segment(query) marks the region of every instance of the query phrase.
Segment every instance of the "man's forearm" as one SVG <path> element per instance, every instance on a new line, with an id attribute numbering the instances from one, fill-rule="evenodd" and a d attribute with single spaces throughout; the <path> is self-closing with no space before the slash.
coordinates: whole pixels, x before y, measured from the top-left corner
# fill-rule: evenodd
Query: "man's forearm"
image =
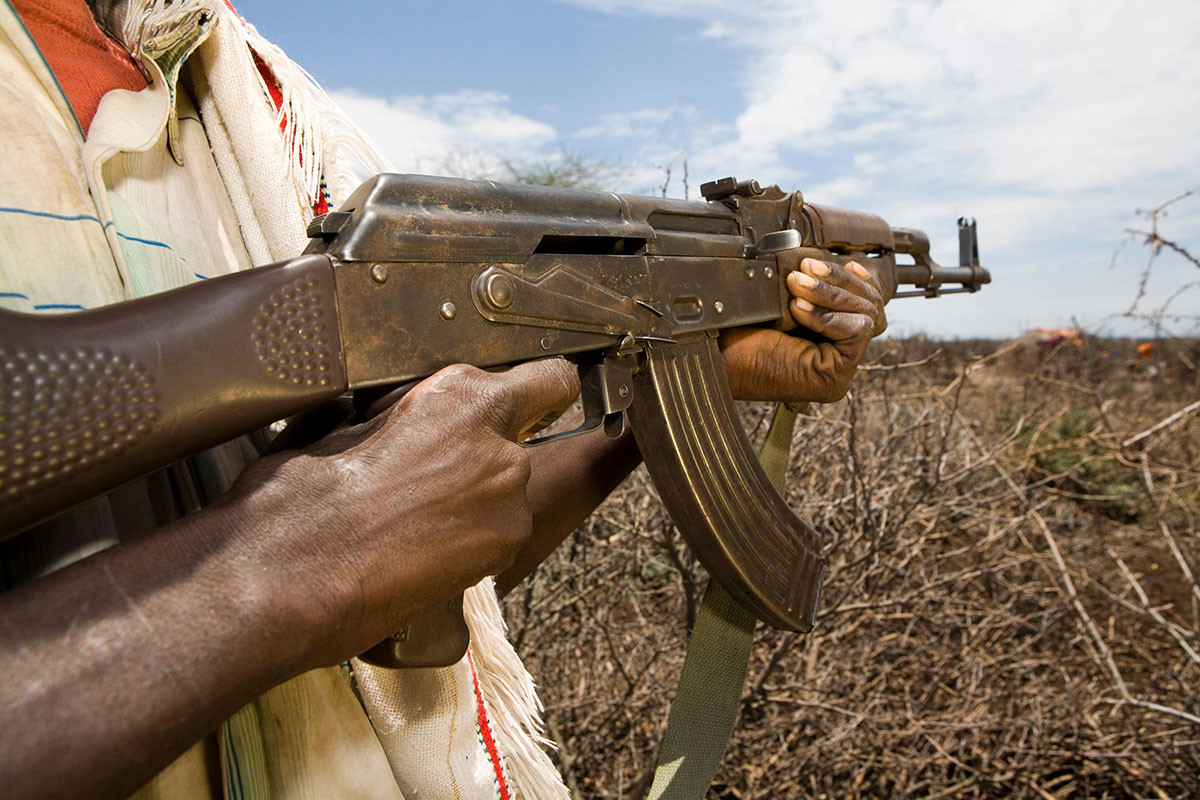
<path id="1" fill-rule="evenodd" d="M 504 595 L 533 571 L 621 482 L 642 460 L 633 436 L 628 430 L 616 441 L 597 431 L 530 450 L 531 474 L 527 492 L 533 515 L 533 531 L 530 541 L 518 554 L 512 566 L 496 577 L 497 591 Z"/>
<path id="2" fill-rule="evenodd" d="M 290 609 L 282 607 L 243 560 L 224 551 L 222 528 L 246 522 L 232 517 L 235 509 L 227 505 L 187 519 L 150 537 L 121 545 L 0 597 L 0 704 L 5 710 L 0 732 L 0 784 L 11 797 L 123 796 L 138 788 L 177 755 L 259 693 L 299 671 L 305 645 L 282 634 Z"/>

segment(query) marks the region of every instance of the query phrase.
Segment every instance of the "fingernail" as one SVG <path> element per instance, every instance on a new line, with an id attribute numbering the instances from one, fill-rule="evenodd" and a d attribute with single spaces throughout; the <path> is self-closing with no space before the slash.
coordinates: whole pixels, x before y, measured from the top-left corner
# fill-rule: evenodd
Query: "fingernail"
<path id="1" fill-rule="evenodd" d="M 823 262 L 815 260 L 809 260 L 808 262 L 811 273 L 818 277 L 825 277 L 830 271 L 828 265 Z"/>
<path id="2" fill-rule="evenodd" d="M 802 298 L 793 298 L 792 303 L 803 311 L 809 312 L 813 311 L 814 307 L 812 303 Z"/>
<path id="3" fill-rule="evenodd" d="M 852 262 L 850 265 L 851 270 L 859 277 L 865 280 L 870 278 L 870 274 L 868 270 L 860 264 L 856 262 Z"/>
<path id="4" fill-rule="evenodd" d="M 811 288 L 816 286 L 819 282 L 816 278 L 802 272 L 794 272 L 796 282 L 804 287 Z"/>

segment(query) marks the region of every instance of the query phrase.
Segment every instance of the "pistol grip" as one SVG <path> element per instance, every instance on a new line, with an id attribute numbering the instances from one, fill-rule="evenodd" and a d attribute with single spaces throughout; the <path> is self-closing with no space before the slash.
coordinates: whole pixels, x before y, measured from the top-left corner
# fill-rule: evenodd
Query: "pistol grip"
<path id="1" fill-rule="evenodd" d="M 764 622 L 780 629 L 806 631 L 812 628 L 824 569 L 818 533 L 796 515 L 773 486 L 745 436 L 726 378 L 716 339 L 705 335 L 675 344 L 648 346 L 646 367 L 635 376 L 634 400 L 630 413 L 632 427 L 647 468 L 671 516 L 709 574 Z"/>
<path id="2" fill-rule="evenodd" d="M 415 668 L 451 666 L 461 660 L 470 642 L 470 636 L 463 614 L 463 596 L 459 595 L 443 605 L 411 622 L 393 635 L 359 655 L 359 659 L 376 666 L 391 668 Z"/>

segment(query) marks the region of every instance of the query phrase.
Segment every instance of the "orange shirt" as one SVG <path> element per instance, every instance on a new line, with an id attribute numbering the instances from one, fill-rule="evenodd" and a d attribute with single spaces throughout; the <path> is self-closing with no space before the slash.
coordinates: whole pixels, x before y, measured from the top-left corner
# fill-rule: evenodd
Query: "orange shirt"
<path id="1" fill-rule="evenodd" d="M 119 88 L 138 92 L 147 86 L 148 81 L 126 50 L 101 30 L 85 0 L 12 0 L 14 7 L 51 68 L 86 135 L 101 99 L 109 90 Z"/>

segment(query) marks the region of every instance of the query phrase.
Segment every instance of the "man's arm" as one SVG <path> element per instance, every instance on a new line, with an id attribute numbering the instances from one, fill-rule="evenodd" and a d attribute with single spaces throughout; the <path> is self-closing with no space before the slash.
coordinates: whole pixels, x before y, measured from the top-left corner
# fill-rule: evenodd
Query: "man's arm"
<path id="1" fill-rule="evenodd" d="M 341 661 L 382 639 L 413 616 L 507 566 L 529 537 L 533 516 L 525 491 L 530 472 L 527 452 L 512 441 L 528 424 L 570 403 L 578 387 L 564 362 L 527 364 L 498 375 L 454 366 L 423 382 L 390 412 L 363 426 L 334 434 L 308 450 L 268 456 L 251 466 L 226 497 L 209 508 L 143 539 L 127 542 L 0 597 L 0 707 L 6 709 L 0 731 L 0 782 L 8 796 L 118 796 L 132 791 L 242 705 L 270 687 L 304 670 Z"/>

